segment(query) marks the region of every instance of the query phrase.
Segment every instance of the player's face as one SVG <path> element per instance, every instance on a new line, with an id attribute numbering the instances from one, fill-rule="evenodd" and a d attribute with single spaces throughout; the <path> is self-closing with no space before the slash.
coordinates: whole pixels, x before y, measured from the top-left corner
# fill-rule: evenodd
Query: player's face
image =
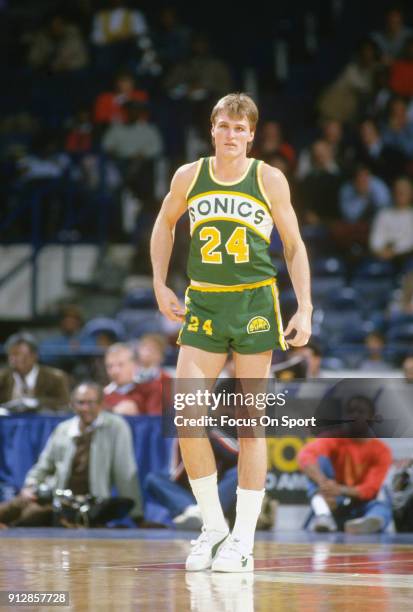
<path id="1" fill-rule="evenodd" d="M 243 154 L 246 155 L 248 144 L 254 139 L 254 132 L 252 132 L 248 120 L 246 116 L 237 118 L 230 116 L 227 113 L 223 112 L 218 114 L 212 127 L 211 132 L 217 154 L 227 157 L 236 157 Z"/>

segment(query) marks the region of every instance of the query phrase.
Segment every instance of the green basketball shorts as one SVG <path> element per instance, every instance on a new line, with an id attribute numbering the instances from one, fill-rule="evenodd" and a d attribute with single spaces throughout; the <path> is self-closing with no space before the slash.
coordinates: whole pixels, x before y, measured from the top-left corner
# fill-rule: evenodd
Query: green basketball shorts
<path id="1" fill-rule="evenodd" d="M 286 350 L 288 346 L 284 338 L 277 289 L 274 278 L 259 282 L 226 288 L 190 285 L 186 291 L 185 302 L 186 309 L 185 320 L 180 331 L 177 343 L 196 347 L 214 353 L 228 353 L 230 349 L 242 354 L 253 354 L 278 349 Z"/>

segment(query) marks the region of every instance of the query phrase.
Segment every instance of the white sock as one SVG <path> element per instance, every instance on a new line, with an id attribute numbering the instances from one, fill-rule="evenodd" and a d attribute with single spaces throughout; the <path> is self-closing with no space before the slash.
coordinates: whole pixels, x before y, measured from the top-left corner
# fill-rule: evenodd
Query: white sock
<path id="1" fill-rule="evenodd" d="M 325 515 L 331 515 L 331 511 L 327 503 L 321 494 L 315 494 L 311 499 L 311 506 L 316 516 Z"/>
<path id="2" fill-rule="evenodd" d="M 233 538 L 240 540 L 242 547 L 248 553 L 252 552 L 254 544 L 254 539 L 257 521 L 260 513 L 265 492 L 265 489 L 261 490 L 256 490 L 244 489 L 237 487 L 236 519 L 232 533 Z"/>
<path id="3" fill-rule="evenodd" d="M 189 479 L 190 484 L 194 495 L 197 501 L 201 514 L 204 526 L 207 531 L 216 531 L 224 533 L 228 533 L 228 527 L 222 509 L 218 494 L 217 477 L 217 471 L 212 474 L 203 478 L 193 479 Z"/>

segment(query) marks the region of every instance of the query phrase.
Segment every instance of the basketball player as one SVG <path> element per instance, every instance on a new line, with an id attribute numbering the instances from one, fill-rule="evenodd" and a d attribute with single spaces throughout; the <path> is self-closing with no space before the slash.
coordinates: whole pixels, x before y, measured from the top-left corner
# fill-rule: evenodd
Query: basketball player
<path id="1" fill-rule="evenodd" d="M 253 100 L 245 94 L 229 94 L 217 102 L 211 114 L 211 133 L 216 155 L 184 165 L 177 170 L 154 226 L 151 247 L 155 292 L 160 311 L 172 321 L 183 321 L 179 339 L 180 349 L 177 366 L 177 378 L 215 379 L 223 368 L 229 349 L 233 351 L 236 378 L 268 378 L 273 348 L 288 348 L 284 336 L 293 335 L 288 341 L 292 346 L 305 346 L 311 334 L 310 274 L 306 251 L 299 232 L 296 216 L 291 204 L 288 183 L 280 171 L 246 156 L 252 145 L 258 117 L 258 110 Z M 226 572 L 253 572 L 253 549 L 255 529 L 263 498 L 267 464 L 265 438 L 240 438 L 236 516 L 233 532 L 229 534 L 218 496 L 216 466 L 208 438 L 180 438 L 180 445 L 186 470 L 203 519 L 202 534 L 193 543 L 185 565 L 188 572 L 209 569 Z M 186 295 L 185 310 L 176 295 L 165 285 L 177 221 L 187 209 L 190 217 L 191 233 L 188 275 L 191 280 Z M 274 223 L 283 242 L 285 257 L 299 307 L 283 333 L 274 268 L 267 251 Z"/>

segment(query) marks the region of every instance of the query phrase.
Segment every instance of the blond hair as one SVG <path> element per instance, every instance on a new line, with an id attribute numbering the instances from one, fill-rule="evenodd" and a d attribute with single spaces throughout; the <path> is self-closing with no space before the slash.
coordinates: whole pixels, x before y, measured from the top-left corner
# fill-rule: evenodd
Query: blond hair
<path id="1" fill-rule="evenodd" d="M 259 115 L 257 106 L 251 97 L 244 93 L 231 93 L 218 100 L 213 109 L 211 115 L 211 124 L 214 125 L 217 115 L 221 112 L 226 112 L 230 117 L 241 118 L 245 116 L 248 120 L 251 131 L 255 131 Z"/>

